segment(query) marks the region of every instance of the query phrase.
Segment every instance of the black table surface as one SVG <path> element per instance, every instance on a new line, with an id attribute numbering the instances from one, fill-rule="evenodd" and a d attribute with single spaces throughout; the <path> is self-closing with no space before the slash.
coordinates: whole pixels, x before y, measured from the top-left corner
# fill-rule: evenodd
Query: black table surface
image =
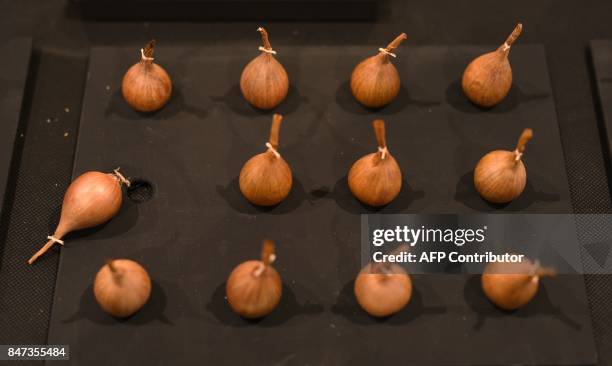
<path id="1" fill-rule="evenodd" d="M 64 190 L 70 182 L 83 89 L 85 81 L 89 47 L 93 45 L 120 45 L 139 46 L 153 36 L 162 44 L 182 45 L 251 44 L 256 37 L 254 29 L 261 24 L 249 21 L 230 23 L 217 22 L 197 23 L 148 22 L 83 22 L 69 2 L 58 0 L 2 1 L 0 16 L 0 40 L 19 36 L 33 37 L 34 42 L 33 62 L 30 69 L 37 77 L 25 101 L 29 109 L 23 144 L 14 154 L 19 157 L 20 163 L 15 172 L 16 178 L 15 193 L 0 228 L 3 245 L 0 280 L 0 344 L 40 344 L 46 342 L 57 267 L 57 256 L 31 268 L 23 265 L 33 247 L 53 229 Z M 588 46 L 591 39 L 612 38 L 612 26 L 608 18 L 612 11 L 612 3 L 593 0 L 580 2 L 562 1 L 495 3 L 483 0 L 466 2 L 446 1 L 380 1 L 381 10 L 376 21 L 343 23 L 327 22 L 278 22 L 267 24 L 273 42 L 301 45 L 333 45 L 345 44 L 379 46 L 401 31 L 407 32 L 411 44 L 428 45 L 490 44 L 500 42 L 519 19 L 526 27 L 520 43 L 544 43 L 556 107 L 573 209 L 577 213 L 610 213 L 612 209 L 608 182 L 607 153 L 602 148 L 602 128 L 594 98 L 596 91 L 589 59 Z M 612 324 L 609 304 L 612 297 L 612 282 L 608 276 L 587 276 L 586 284 L 601 365 L 612 363 Z M 58 123 L 46 123 L 47 117 L 58 117 Z"/>
<path id="2" fill-rule="evenodd" d="M 463 96 L 457 79 L 470 59 L 495 47 L 403 46 L 395 63 L 403 79 L 400 94 L 391 105 L 374 113 L 360 106 L 351 95 L 347 80 L 356 61 L 377 51 L 367 47 L 277 46 L 278 56 L 288 71 L 292 86 L 287 100 L 274 111 L 284 114 L 279 150 L 291 166 L 295 185 L 288 198 L 272 210 L 251 206 L 240 194 L 236 178 L 246 159 L 264 150 L 272 113 L 253 110 L 239 93 L 238 78 L 243 67 L 257 52 L 253 47 L 158 47 L 156 60 L 173 76 L 174 96 L 163 110 L 151 115 L 136 114 L 122 99 L 119 88 L 125 67 L 138 58 L 138 51 L 127 47 L 92 47 L 75 159 L 75 175 L 91 169 L 107 171 L 117 165 L 136 182 L 147 180 L 156 188 L 152 200 L 138 204 L 126 201 L 120 214 L 105 226 L 68 237 L 61 253 L 48 341 L 53 344 L 71 344 L 71 364 L 106 365 L 128 362 L 228 365 L 242 364 L 265 365 L 282 363 L 367 365 L 372 363 L 453 364 L 592 365 L 596 358 L 583 277 L 567 275 L 544 284 L 538 297 L 527 308 L 504 316 L 481 296 L 477 276 L 415 276 L 415 300 L 406 310 L 383 322 L 371 319 L 358 308 L 351 290 L 354 277 L 359 269 L 359 214 L 504 212 L 553 213 L 571 212 L 570 196 L 543 46 L 518 44 L 512 48 L 514 87 L 505 101 L 486 113 L 471 105 Z M 231 268 L 257 252 L 264 237 L 277 240 L 277 268 L 283 280 L 285 296 L 276 311 L 255 325 L 232 314 L 224 297 L 224 283 Z M 503 140 L 512 146 L 521 130 L 528 125 L 536 132 L 525 158 L 530 183 L 520 198 L 503 207 L 492 207 L 478 197 L 471 182 L 473 166 L 484 152 L 498 148 Z M 91 280 L 100 265 L 110 256 L 134 258 L 147 268 L 155 284 L 149 306 L 122 323 L 101 312 L 93 301 Z M 349 192 L 345 174 L 355 159 L 376 149 L 370 121 L 376 116 L 386 119 L 388 147 L 403 171 L 403 190 L 391 204 L 376 210 L 360 205 Z M 406 355 L 402 344 L 412 338 L 416 348 Z M 441 354 L 431 351 L 440 344 L 451 345 Z M 471 350 L 476 343 L 483 348 L 479 353 Z M 268 350 L 253 359 L 259 348 Z M 240 347 L 241 353 L 227 352 Z"/>

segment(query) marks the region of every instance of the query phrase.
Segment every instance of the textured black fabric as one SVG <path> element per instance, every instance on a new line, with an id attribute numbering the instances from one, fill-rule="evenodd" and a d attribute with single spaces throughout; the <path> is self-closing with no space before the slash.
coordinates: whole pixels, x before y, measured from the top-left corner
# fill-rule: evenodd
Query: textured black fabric
<path id="1" fill-rule="evenodd" d="M 612 38 L 605 41 L 591 41 L 589 55 L 592 62 L 594 98 L 597 109 L 600 125 L 600 130 L 606 166 L 610 172 L 610 153 L 612 145 L 612 110 L 610 104 L 612 97 L 610 85 L 610 78 L 612 67 L 611 61 L 612 49 Z M 612 318 L 609 311 L 609 305 L 612 300 L 612 285 L 609 275 L 594 275 L 587 277 L 586 285 L 589 292 L 592 309 L 592 318 L 596 326 L 597 337 L 601 345 L 600 353 L 606 357 L 612 353 Z M 593 228 L 588 226 L 583 231 L 581 239 L 592 242 L 602 241 L 610 237 L 611 233 L 604 229 L 605 225 L 599 225 Z"/>
<path id="2" fill-rule="evenodd" d="M 254 22 L 232 23 L 111 23 L 81 22 L 65 0 L 7 1 L 0 3 L 0 37 L 33 36 L 37 51 L 37 72 L 31 112 L 23 145 L 16 148 L 24 151 L 16 172 L 16 194 L 9 204 L 13 207 L 9 219 L 5 219 L 1 226 L 8 235 L 5 245 L 14 254 L 4 257 L 0 274 L 2 286 L 0 343 L 39 343 L 45 340 L 56 268 L 47 260 L 49 268 L 26 270 L 20 266 L 47 234 L 70 177 L 73 146 L 52 138 L 42 125 L 49 113 L 63 110 L 65 101 L 52 99 L 54 94 L 81 91 L 85 67 L 85 55 L 89 44 L 141 44 L 154 35 L 159 42 L 169 44 L 251 44 L 257 36 L 253 30 L 260 24 Z M 538 1 L 491 2 L 487 0 L 461 1 L 413 1 L 391 0 L 381 2 L 378 21 L 363 23 L 278 23 L 268 24 L 272 42 L 315 45 L 364 44 L 378 47 L 400 31 L 406 31 L 412 44 L 489 44 L 501 41 L 517 19 L 525 23 L 525 31 L 518 42 L 545 44 L 574 210 L 580 213 L 612 213 L 607 176 L 609 171 L 601 145 L 601 136 L 594 97 L 595 93 L 587 50 L 589 39 L 612 38 L 609 16 L 612 12 L 612 2 L 595 0 L 580 1 Z M 612 281 L 610 275 L 586 277 L 601 365 L 612 364 L 612 318 L 609 304 L 612 298 Z M 60 55 L 67 58 L 77 57 L 83 66 L 67 69 L 49 68 L 50 55 Z M 73 129 L 78 125 L 75 117 L 66 126 Z"/>
<path id="3" fill-rule="evenodd" d="M 51 77 L 37 78 L 25 103 L 28 108 L 25 125 L 21 126 L 18 132 L 19 139 L 15 156 L 21 162 L 13 173 L 16 177 L 15 194 L 10 212 L 5 218 L 8 223 L 0 273 L 0 344 L 46 344 L 48 321 L 51 308 L 57 264 L 57 256 L 35 266 L 27 266 L 26 261 L 46 240 L 46 236 L 52 233 L 63 193 L 70 181 L 72 170 L 72 160 L 86 64 L 85 59 L 44 50 L 35 52 L 31 68 L 32 76 L 46 75 Z M 66 74 L 80 77 L 63 78 Z"/>

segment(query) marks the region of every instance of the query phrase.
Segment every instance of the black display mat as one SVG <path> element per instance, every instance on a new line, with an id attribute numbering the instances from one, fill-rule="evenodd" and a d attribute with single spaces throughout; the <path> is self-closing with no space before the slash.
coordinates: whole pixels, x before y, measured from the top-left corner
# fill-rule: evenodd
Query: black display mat
<path id="1" fill-rule="evenodd" d="M 0 52 L 3 56 L 0 59 L 0 114 L 2 121 L 0 124 L 0 211 L 4 206 L 5 192 L 7 188 L 7 183 L 9 179 L 13 150 L 16 134 L 22 111 L 22 104 L 30 61 L 32 39 L 26 38 L 16 38 L 8 41 L 0 45 Z"/>
<path id="2" fill-rule="evenodd" d="M 499 313 L 480 295 L 477 277 L 453 276 L 414 276 L 414 299 L 403 313 L 382 322 L 369 318 L 354 304 L 351 283 L 359 268 L 359 213 L 571 212 L 567 180 L 544 50 L 538 46 L 515 46 L 511 54 L 516 84 L 506 101 L 490 111 L 481 111 L 469 104 L 461 94 L 459 78 L 469 60 L 486 49 L 479 47 L 402 47 L 397 62 L 404 86 L 396 102 L 376 113 L 362 109 L 350 96 L 347 80 L 353 65 L 376 50 L 359 47 L 277 47 L 280 61 L 286 65 L 292 84 L 288 99 L 276 110 L 285 115 L 280 150 L 294 171 L 294 188 L 288 200 L 272 210 L 260 210 L 246 203 L 237 189 L 237 174 L 246 159 L 263 150 L 272 114 L 255 111 L 242 100 L 237 83 L 243 65 L 258 52 L 249 48 L 158 48 L 157 59 L 169 72 L 175 83 L 175 94 L 166 109 L 149 116 L 138 115 L 123 103 L 119 89 L 122 74 L 138 56 L 137 49 L 92 48 L 75 165 L 75 176 L 89 169 L 108 170 L 120 165 L 130 177 L 153 183 L 154 198 L 141 204 L 127 201 L 118 217 L 105 226 L 72 235 L 62 251 L 48 343 L 71 344 L 71 363 L 94 365 L 136 362 L 190 364 L 361 364 L 398 362 L 424 364 L 483 364 L 580 365 L 597 362 L 582 276 L 562 276 L 545 282 L 537 298 L 528 307 L 511 314 Z M 261 239 L 268 237 L 278 241 L 278 269 L 285 283 L 284 301 L 272 315 L 254 324 L 232 314 L 224 300 L 224 281 L 235 264 L 258 255 Z M 376 149 L 370 122 L 376 116 L 387 120 L 388 146 L 402 168 L 406 182 L 398 199 L 380 211 L 369 210 L 354 201 L 346 187 L 346 172 L 355 159 Z M 126 321 L 117 321 L 99 311 L 92 297 L 91 282 L 99 266 L 109 257 L 128 257 L 143 263 L 155 281 L 152 299 L 145 309 Z M 535 136 L 525 156 L 530 181 L 522 197 L 505 207 L 492 207 L 481 200 L 472 189 L 471 170 L 481 155 L 494 148 L 512 148 L 522 128 L 533 127 Z"/>
<path id="3" fill-rule="evenodd" d="M 610 157 L 612 157 L 612 41 L 608 40 L 593 40 L 590 44 L 592 60 L 595 74 L 596 81 L 599 100 L 599 105 L 602 114 L 607 144 L 606 148 Z"/>

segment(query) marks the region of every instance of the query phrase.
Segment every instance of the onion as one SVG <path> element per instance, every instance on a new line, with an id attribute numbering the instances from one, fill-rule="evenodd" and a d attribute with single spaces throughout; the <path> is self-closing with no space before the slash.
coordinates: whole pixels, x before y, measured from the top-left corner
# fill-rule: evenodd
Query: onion
<path id="1" fill-rule="evenodd" d="M 68 188 L 64 196 L 61 213 L 60 221 L 53 235 L 48 237 L 49 241 L 27 261 L 30 265 L 56 243 L 63 245 L 62 238 L 69 232 L 99 225 L 111 219 L 120 209 L 122 202 L 122 195 L 121 184 L 125 183 L 129 187 L 129 181 L 122 176 L 118 168 L 112 173 L 103 173 L 95 171 L 86 172 L 75 179 Z"/>
<path id="2" fill-rule="evenodd" d="M 555 276 L 555 271 L 551 268 L 540 266 L 536 261 L 536 264 L 527 259 L 522 262 L 494 262 L 487 264 L 481 278 L 482 289 L 491 302 L 500 308 L 506 310 L 515 310 L 525 305 L 532 300 L 538 291 L 540 277 Z"/>
<path id="3" fill-rule="evenodd" d="M 363 105 L 370 108 L 379 108 L 388 104 L 394 100 L 398 94 L 400 89 L 400 79 L 398 71 L 388 58 L 397 56 L 392 52 L 399 46 L 401 42 L 407 38 L 406 34 L 402 33 L 397 37 L 385 48 L 380 48 L 378 54 L 365 59 L 357 65 L 352 73 L 350 84 L 353 96 Z"/>
<path id="4" fill-rule="evenodd" d="M 274 242 L 265 239 L 262 249 L 261 261 L 255 260 L 250 260 L 242 263 L 235 268 L 231 273 L 227 281 L 226 288 L 226 293 L 227 299 L 232 310 L 241 316 L 247 318 L 259 318 L 267 315 L 275 309 L 280 301 L 282 293 L 282 285 L 280 277 L 278 273 L 270 264 L 275 260 L 274 247 Z"/>
<path id="5" fill-rule="evenodd" d="M 354 290 L 356 298 L 360 306 L 369 314 L 376 317 L 385 317 L 396 313 L 403 309 L 411 299 L 412 291 L 412 283 L 410 277 L 400 265 L 393 263 L 371 263 L 365 266 L 358 275 L 355 281 Z"/>
<path id="6" fill-rule="evenodd" d="M 480 159 L 474 171 L 474 180 L 475 188 L 484 199 L 493 203 L 507 203 L 517 198 L 523 191 L 525 187 L 527 178 L 526 171 L 522 158 L 526 143 L 532 138 L 533 134 L 532 129 L 526 128 L 521 135 L 514 151 L 498 150 L 490 152 Z"/>
<path id="7" fill-rule="evenodd" d="M 241 170 L 239 178 L 239 186 L 241 191 L 245 198 L 255 205 L 266 206 L 272 206 L 277 204 L 284 200 L 290 192 L 292 185 L 292 173 L 290 168 L 278 151 L 280 125 L 282 121 L 282 116 L 274 113 L 269 140 L 266 145 L 268 149 L 267 151 L 254 156 L 245 163 Z"/>
<path id="8" fill-rule="evenodd" d="M 172 91 L 172 82 L 166 71 L 160 66 L 154 63 L 153 53 L 154 53 L 155 40 L 151 40 L 141 51 L 141 60 L 129 68 L 125 74 L 122 83 L 122 89 L 123 97 L 130 106 L 136 110 L 142 112 L 152 112 L 160 109 L 169 101 Z"/>
<path id="9" fill-rule="evenodd" d="M 245 99 L 253 106 L 257 108 L 267 110 L 272 109 L 281 103 L 287 97 L 289 86 L 289 81 L 288 76 L 283 66 L 278 62 L 274 56 L 277 53 L 272 48 L 268 38 L 268 32 L 261 27 L 256 30 L 261 33 L 263 45 L 258 49 L 263 52 L 248 63 L 241 74 L 240 83 L 240 89 Z"/>
<path id="10" fill-rule="evenodd" d="M 383 120 L 373 120 L 373 126 L 378 144 L 378 151 L 367 155 L 356 161 L 352 166 L 348 174 L 348 183 L 350 190 L 355 197 L 365 204 L 372 206 L 382 206 L 387 204 L 393 200 L 399 194 L 402 184 L 402 175 L 399 166 L 391 154 L 387 150 L 385 134 L 385 125 Z"/>
<path id="11" fill-rule="evenodd" d="M 472 103 L 485 108 L 493 107 L 504 99 L 510 91 L 512 84 L 512 70 L 508 58 L 509 52 L 512 45 L 522 32 L 522 24 L 518 23 L 514 30 L 504 43 L 496 50 L 480 56 L 475 59 L 469 64 L 464 72 L 462 80 L 462 87 L 465 94 Z"/>
<path id="12" fill-rule="evenodd" d="M 98 272 L 95 278 L 93 288 L 95 299 L 102 309 L 113 316 L 123 318 L 131 315 L 143 307 L 149 299 L 151 290 L 151 281 L 147 272 L 141 265 L 134 261 L 127 259 L 114 259 L 108 261 Z"/>

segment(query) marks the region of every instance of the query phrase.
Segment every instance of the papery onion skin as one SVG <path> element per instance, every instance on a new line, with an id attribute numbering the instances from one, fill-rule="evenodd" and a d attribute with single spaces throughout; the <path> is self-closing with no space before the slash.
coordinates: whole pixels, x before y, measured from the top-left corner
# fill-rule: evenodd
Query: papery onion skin
<path id="1" fill-rule="evenodd" d="M 382 51 L 380 51 L 377 55 L 369 57 L 362 61 L 356 66 L 351 75 L 350 82 L 351 92 L 358 102 L 369 108 L 381 108 L 392 102 L 396 98 L 399 93 L 401 85 L 400 77 L 396 68 L 390 60 L 387 52 L 391 53 L 406 38 L 406 34 L 402 33 Z"/>
<path id="2" fill-rule="evenodd" d="M 389 203 L 395 199 L 401 191 L 402 181 L 402 175 L 398 164 L 391 154 L 387 150 L 384 154 L 379 150 L 378 152 L 366 155 L 355 162 L 349 171 L 348 176 L 348 183 L 350 191 L 358 200 L 367 205 L 375 207 L 383 206 Z M 377 137 L 379 149 L 386 149 L 385 130 L 384 121 L 376 119 L 373 123 L 374 130 Z"/>
<path id="3" fill-rule="evenodd" d="M 410 301 L 412 294 L 412 282 L 410 276 L 404 271 L 402 267 L 396 264 L 386 264 L 389 266 L 388 273 L 383 273 L 375 269 L 373 264 L 368 264 L 359 274 L 356 279 L 354 285 L 354 292 L 357 300 L 362 309 L 372 316 L 379 317 L 385 317 L 390 316 L 402 310 Z"/>
<path id="4" fill-rule="evenodd" d="M 515 155 L 512 151 L 496 150 L 485 155 L 479 162 L 476 167 L 474 177 L 474 184 L 479 194 L 486 200 L 492 203 L 501 204 L 510 202 L 519 197 L 524 190 L 526 183 L 527 176 L 525 167 L 522 161 L 515 162 Z"/>
<path id="5" fill-rule="evenodd" d="M 165 106 L 170 99 L 172 94 L 172 83 L 170 77 L 163 67 L 153 62 L 152 56 L 153 52 L 154 40 L 146 46 L 151 48 L 146 56 L 147 48 L 144 49 L 143 56 L 139 62 L 130 67 L 123 77 L 122 84 L 122 93 L 125 100 L 132 108 L 138 111 L 147 113 L 156 111 Z"/>
<path id="6" fill-rule="evenodd" d="M 264 206 L 273 206 L 278 204 L 284 200 L 289 195 L 292 185 L 292 173 L 290 168 L 282 157 L 277 159 L 270 151 L 256 155 L 247 161 L 240 172 L 239 181 L 240 190 L 247 200 L 255 205 Z"/>
<path id="7" fill-rule="evenodd" d="M 490 108 L 496 105 L 505 99 L 511 89 L 513 80 L 512 69 L 508 57 L 511 45 L 515 42 L 522 30 L 522 24 L 519 22 L 514 31 L 508 38 L 505 43 L 496 50 L 480 56 L 475 59 L 468 65 L 463 74 L 462 81 L 462 89 L 470 101 L 478 106 L 485 108 Z"/>
<path id="8" fill-rule="evenodd" d="M 262 274 L 259 279 L 253 279 L 253 273 L 258 267 L 262 265 L 262 261 L 252 260 L 243 263 L 236 267 L 232 272 L 227 282 L 226 289 L 227 298 L 230 305 L 234 312 L 246 318 L 259 318 L 267 315 L 273 311 L 279 304 L 282 294 L 282 285 L 280 277 L 277 271 L 272 267 L 268 267 Z"/>
<path id="9" fill-rule="evenodd" d="M 253 106 L 259 109 L 265 110 L 269 110 L 274 108 L 284 101 L 289 91 L 289 79 L 286 71 L 282 64 L 277 61 L 271 51 L 273 51 L 268 39 L 268 35 L 265 29 L 260 27 L 258 30 L 261 34 L 264 45 L 263 48 L 269 52 L 263 52 L 248 63 L 243 70 L 240 80 L 240 89 L 245 99 Z"/>
<path id="10" fill-rule="evenodd" d="M 274 249 L 272 241 L 265 241 L 262 251 L 262 260 L 250 260 L 242 263 L 235 268 L 231 273 L 226 284 L 226 294 L 228 302 L 234 312 L 245 318 L 254 319 L 264 317 L 273 311 L 279 305 L 282 295 L 282 284 L 280 276 L 276 270 L 270 264 L 274 258 Z"/>
<path id="11" fill-rule="evenodd" d="M 118 169 L 115 174 L 90 171 L 82 174 L 71 183 L 64 196 L 61 212 L 60 221 L 52 237 L 62 239 L 68 232 L 93 227 L 105 223 L 117 214 L 120 209 L 123 200 L 121 186 L 122 182 L 117 175 Z M 32 263 L 54 245 L 54 240 L 49 240 L 42 248 L 29 259 L 27 263 Z"/>
<path id="12" fill-rule="evenodd" d="M 527 177 L 525 165 L 522 160 L 522 156 L 527 142 L 532 138 L 533 134 L 532 129 L 525 129 L 521 135 L 517 147 L 514 151 L 497 150 L 489 153 L 479 160 L 474 171 L 474 186 L 478 193 L 486 200 L 492 203 L 499 204 L 505 204 L 519 197 L 523 192 L 526 185 Z"/>
<path id="13" fill-rule="evenodd" d="M 81 175 L 70 184 L 64 196 L 61 213 L 61 218 L 57 233 L 61 236 L 71 231 L 97 226 L 106 222 L 117 214 L 122 204 L 123 198 L 120 180 L 114 174 L 91 171 Z"/>
<path id="14" fill-rule="evenodd" d="M 495 305 L 501 309 L 508 311 L 512 311 L 520 308 L 528 304 L 534 298 L 538 291 L 541 276 L 554 276 L 554 270 L 537 265 L 527 259 L 522 262 L 494 263 L 490 263 L 486 266 L 481 279 L 481 283 L 482 289 L 487 298 Z"/>
<path id="15" fill-rule="evenodd" d="M 141 265 L 134 261 L 127 259 L 116 259 L 110 261 L 100 269 L 95 278 L 93 289 L 95 298 L 97 302 L 104 311 L 115 317 L 122 318 L 129 317 L 142 308 L 147 302 L 150 296 L 151 290 L 151 281 L 147 272 Z"/>
<path id="16" fill-rule="evenodd" d="M 354 163 L 349 172 L 348 177 L 349 188 L 352 194 L 364 204 L 374 207 L 378 207 L 386 205 L 393 201 L 399 194 L 401 190 L 402 182 L 401 172 L 397 163 L 391 155 L 387 155 L 384 160 L 380 160 L 380 153 L 373 153 L 365 156 Z"/>
<path id="17" fill-rule="evenodd" d="M 465 94 L 472 103 L 484 108 L 490 108 L 496 105 L 506 98 L 512 86 L 512 72 L 510 64 L 506 56 L 500 55 L 498 50 L 478 57 L 469 64 L 464 73 L 462 79 L 462 87 Z"/>
<path id="18" fill-rule="evenodd" d="M 239 188 L 246 199 L 253 204 L 261 206 L 273 206 L 278 204 L 284 200 L 290 193 L 292 186 L 292 172 L 289 166 L 280 154 L 277 155 L 272 149 L 268 148 L 268 151 L 254 156 L 245 163 L 240 172 L 239 179 Z M 282 116 L 278 114 L 274 114 L 269 140 L 269 144 L 274 150 L 278 149 L 280 125 L 282 120 Z"/>

